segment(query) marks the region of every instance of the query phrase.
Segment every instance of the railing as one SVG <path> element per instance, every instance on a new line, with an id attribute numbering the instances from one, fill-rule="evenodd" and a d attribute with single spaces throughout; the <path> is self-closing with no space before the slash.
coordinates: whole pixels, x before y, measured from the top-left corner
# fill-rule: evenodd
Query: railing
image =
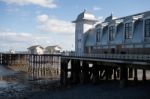
<path id="1" fill-rule="evenodd" d="M 63 53 L 61 54 L 46 54 L 44 55 L 48 56 L 46 55 L 51 56 L 66 57 L 83 58 L 98 59 L 102 59 L 117 60 L 126 60 L 133 61 L 131 60 L 139 61 L 143 61 L 150 62 L 150 55 L 146 55 L 138 54 L 140 55 L 132 54 L 84 54 L 70 53 Z M 2 59 L 3 61 L 2 56 L 3 54 L 0 54 L 0 63 L 2 63 Z M 30 54 L 25 54 L 28 55 L 32 55 Z"/>
<path id="2" fill-rule="evenodd" d="M 108 59 L 123 60 L 134 60 L 139 61 L 137 60 L 141 61 L 145 61 L 150 62 L 150 55 L 143 55 L 139 54 L 141 55 L 129 54 L 80 54 L 72 53 L 68 53 L 66 54 L 62 54 L 63 57 L 72 57 L 85 58 L 89 58 L 104 59 Z"/>

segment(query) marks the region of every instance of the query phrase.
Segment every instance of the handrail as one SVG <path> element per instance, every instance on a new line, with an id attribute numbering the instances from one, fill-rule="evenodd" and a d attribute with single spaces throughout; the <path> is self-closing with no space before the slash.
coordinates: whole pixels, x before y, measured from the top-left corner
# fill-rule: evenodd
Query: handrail
<path id="1" fill-rule="evenodd" d="M 88 58 L 103 59 L 110 59 L 114 60 L 112 59 L 119 60 L 136 60 L 139 61 L 137 60 L 141 61 L 145 61 L 150 62 L 150 54 L 146 55 L 138 54 L 140 55 L 136 54 L 138 55 L 134 54 L 88 54 L 84 53 L 84 54 L 71 53 L 67 52 L 69 53 L 54 54 L 43 54 L 38 56 L 47 55 L 54 56 L 65 57 L 69 57 L 84 58 Z M 3 53 L 0 53 L 0 60 L 2 60 L 2 57 Z M 34 55 L 38 55 L 36 54 L 26 54 L 28 55 L 32 55 L 30 56 Z"/>
<path id="2" fill-rule="evenodd" d="M 105 59 L 110 59 L 125 60 L 137 60 L 150 61 L 150 55 L 143 55 L 139 54 L 141 55 L 129 54 L 80 54 L 72 53 L 68 53 L 66 54 L 62 54 L 62 56 L 66 57 L 64 56 L 69 57 L 77 57 L 86 58 L 90 58 Z"/>

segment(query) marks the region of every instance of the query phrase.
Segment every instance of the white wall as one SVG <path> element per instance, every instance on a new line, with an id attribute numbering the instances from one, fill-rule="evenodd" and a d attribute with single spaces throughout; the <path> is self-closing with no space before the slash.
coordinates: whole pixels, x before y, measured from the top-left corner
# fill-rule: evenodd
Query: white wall
<path id="1" fill-rule="evenodd" d="M 80 54 L 84 53 L 84 35 L 89 29 L 93 27 L 93 23 L 91 22 L 78 22 L 77 21 L 76 26 L 75 30 L 76 28 L 75 33 L 75 49 L 76 53 Z"/>

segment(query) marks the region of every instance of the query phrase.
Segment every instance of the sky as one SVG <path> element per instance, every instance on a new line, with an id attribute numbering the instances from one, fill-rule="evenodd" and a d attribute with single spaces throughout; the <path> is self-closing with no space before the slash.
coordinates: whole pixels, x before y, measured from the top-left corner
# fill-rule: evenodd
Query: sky
<path id="1" fill-rule="evenodd" d="M 150 9 L 150 0 L 0 0 L 0 51 L 9 51 L 10 49 L 14 49 L 17 51 L 26 51 L 28 47 L 32 46 L 33 45 L 40 45 L 44 47 L 53 45 L 57 45 L 61 46 L 64 50 L 74 50 L 75 42 L 74 44 L 75 36 L 74 38 L 75 25 L 71 22 L 76 19 L 77 15 L 84 11 L 84 9 L 93 14 L 98 20 L 102 21 L 112 13 L 113 13 L 113 15 L 119 18 L 120 17 L 126 16 L 142 12 L 149 11 Z"/>

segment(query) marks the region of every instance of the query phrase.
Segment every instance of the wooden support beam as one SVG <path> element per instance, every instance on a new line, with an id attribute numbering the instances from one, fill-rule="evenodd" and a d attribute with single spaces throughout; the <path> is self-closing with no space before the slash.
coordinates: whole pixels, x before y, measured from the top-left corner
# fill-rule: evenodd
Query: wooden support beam
<path id="1" fill-rule="evenodd" d="M 67 73 L 68 73 L 67 69 L 68 65 L 68 61 L 66 60 L 62 60 L 61 63 L 61 70 L 60 81 L 61 85 L 66 86 L 67 84 Z"/>
<path id="2" fill-rule="evenodd" d="M 143 81 L 146 81 L 146 71 L 147 70 L 143 69 L 143 76 L 142 77 Z"/>
<path id="3" fill-rule="evenodd" d="M 80 72 L 80 60 L 71 60 L 72 74 L 72 78 L 73 76 L 72 80 L 73 84 L 79 83 L 80 74 L 79 76 Z"/>
<path id="4" fill-rule="evenodd" d="M 120 68 L 120 87 L 122 88 L 126 86 L 127 85 L 128 75 L 128 70 L 126 66 L 124 65 L 123 64 Z"/>
<path id="5" fill-rule="evenodd" d="M 113 70 L 114 80 L 118 79 L 117 78 L 117 73 L 116 75 L 117 68 L 114 68 Z"/>
<path id="6" fill-rule="evenodd" d="M 105 80 L 107 81 L 109 78 L 109 71 L 107 66 L 105 66 Z"/>
<path id="7" fill-rule="evenodd" d="M 133 68 L 129 67 L 128 70 L 128 74 L 129 78 L 133 78 Z"/>
<path id="8" fill-rule="evenodd" d="M 94 61 L 92 71 L 93 75 L 92 78 L 92 82 L 93 84 L 97 84 L 99 81 L 99 68 L 97 63 L 95 62 Z"/>
<path id="9" fill-rule="evenodd" d="M 137 70 L 138 69 L 134 68 L 134 81 L 137 81 L 138 79 L 137 74 Z"/>
<path id="10" fill-rule="evenodd" d="M 82 64 L 82 68 L 81 72 L 82 70 L 80 78 L 81 83 L 84 83 L 82 84 L 87 83 L 90 81 L 89 68 L 89 64 L 85 61 L 84 60 Z"/>

